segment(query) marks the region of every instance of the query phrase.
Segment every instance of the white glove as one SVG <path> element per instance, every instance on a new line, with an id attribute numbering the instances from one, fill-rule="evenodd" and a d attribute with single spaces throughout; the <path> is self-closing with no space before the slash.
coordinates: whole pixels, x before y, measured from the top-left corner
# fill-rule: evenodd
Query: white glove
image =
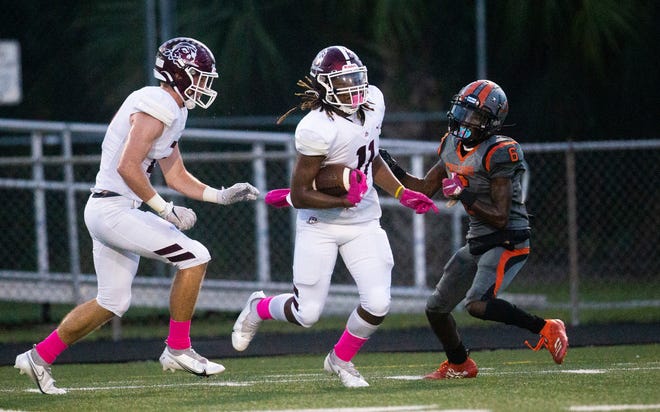
<path id="1" fill-rule="evenodd" d="M 173 205 L 173 202 L 166 203 L 165 209 L 159 213 L 160 217 L 173 224 L 180 230 L 183 231 L 190 229 L 195 225 L 197 218 L 196 214 L 192 209 Z"/>
<path id="2" fill-rule="evenodd" d="M 227 189 L 223 188 L 217 191 L 217 203 L 227 205 L 242 201 L 252 201 L 256 200 L 259 194 L 259 190 L 255 187 L 248 183 L 237 183 Z"/>

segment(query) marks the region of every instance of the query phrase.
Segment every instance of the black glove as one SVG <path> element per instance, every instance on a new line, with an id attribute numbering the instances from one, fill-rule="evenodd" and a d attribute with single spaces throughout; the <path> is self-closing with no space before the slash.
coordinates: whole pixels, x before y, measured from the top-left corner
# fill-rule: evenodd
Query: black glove
<path id="1" fill-rule="evenodd" d="M 386 163 L 393 173 L 397 179 L 401 180 L 406 176 L 407 172 L 402 168 L 400 166 L 397 161 L 393 158 L 391 156 L 385 149 L 380 148 L 379 153 L 381 157 Z"/>

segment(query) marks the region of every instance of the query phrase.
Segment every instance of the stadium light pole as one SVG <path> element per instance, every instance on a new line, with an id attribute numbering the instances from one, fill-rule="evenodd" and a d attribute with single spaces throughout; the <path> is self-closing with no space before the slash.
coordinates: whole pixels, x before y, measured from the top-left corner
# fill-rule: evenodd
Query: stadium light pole
<path id="1" fill-rule="evenodd" d="M 176 0 L 159 0 L 158 5 L 158 11 L 156 5 L 156 0 L 145 0 L 145 79 L 148 84 L 153 86 L 158 84 L 152 73 L 153 69 L 155 50 L 160 43 L 172 37 L 173 28 L 175 20 Z"/>
<path id="2" fill-rule="evenodd" d="M 156 31 L 156 19 L 155 0 L 145 0 L 145 81 L 151 86 L 157 85 L 156 80 L 152 74 L 153 70 L 154 51 L 157 46 Z"/>
<path id="3" fill-rule="evenodd" d="M 477 0 L 475 4 L 476 34 L 476 55 L 477 67 L 476 69 L 477 79 L 487 79 L 487 59 L 486 36 L 486 0 Z"/>
<path id="4" fill-rule="evenodd" d="M 176 0 L 159 0 L 160 24 L 160 41 L 163 42 L 168 39 L 172 38 L 173 28 L 176 26 L 175 21 Z"/>

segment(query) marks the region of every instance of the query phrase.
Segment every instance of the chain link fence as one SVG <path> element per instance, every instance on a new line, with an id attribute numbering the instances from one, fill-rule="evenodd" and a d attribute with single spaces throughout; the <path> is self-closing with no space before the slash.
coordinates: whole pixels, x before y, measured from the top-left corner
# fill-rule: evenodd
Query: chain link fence
<path id="1" fill-rule="evenodd" d="M 533 214 L 532 255 L 508 292 L 510 300 L 527 307 L 571 309 L 573 325 L 579 322 L 579 309 L 660 306 L 657 295 L 660 267 L 660 216 L 659 181 L 660 139 L 612 142 L 542 143 L 521 143 L 529 165 L 526 191 L 529 212 Z M 100 145 L 105 125 L 6 120 L 0 120 L 0 183 L 2 235 L 0 239 L 0 300 L 45 303 L 75 303 L 94 297 L 96 292 L 90 239 L 81 216 L 100 161 Z M 187 129 L 180 145 L 188 169 L 203 181 L 217 187 L 247 180 L 259 188 L 262 194 L 260 201 L 224 206 L 187 200 L 166 188 L 157 172 L 153 180 L 159 192 L 176 203 L 193 208 L 200 219 L 188 235 L 206 245 L 213 256 L 197 308 L 222 311 L 239 311 L 251 290 L 263 289 L 271 293 L 291 290 L 294 210 L 267 208 L 262 197 L 270 189 L 287 186 L 295 154 L 292 134 L 199 129 Z M 453 251 L 463 243 L 467 219 L 462 207 L 441 208 L 441 214 L 416 215 L 388 196 L 382 194 L 383 214 L 381 223 L 388 234 L 395 258 L 393 277 L 393 312 L 421 312 L 429 293 Z M 133 306 L 167 307 L 172 268 L 143 258 L 134 285 Z M 437 142 L 384 139 L 380 142 L 401 164 L 419 177 L 435 163 Z M 357 302 L 353 282 L 339 258 L 325 313 L 348 313 Z M 445 205 L 440 194 L 435 202 Z"/>

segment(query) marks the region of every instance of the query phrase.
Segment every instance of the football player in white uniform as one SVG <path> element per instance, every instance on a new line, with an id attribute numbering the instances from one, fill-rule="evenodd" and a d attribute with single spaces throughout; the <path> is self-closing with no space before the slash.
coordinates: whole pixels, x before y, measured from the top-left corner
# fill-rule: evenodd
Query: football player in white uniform
<path id="1" fill-rule="evenodd" d="M 293 270 L 293 293 L 267 296 L 260 290 L 250 296 L 233 329 L 232 342 L 235 349 L 241 351 L 247 348 L 262 320 L 274 319 L 310 328 L 318 320 L 325 304 L 338 252 L 356 282 L 360 304 L 349 316 L 344 333 L 325 359 L 324 370 L 338 375 L 345 387 L 369 386 L 350 361 L 382 322 L 390 307 L 390 289 L 393 258 L 387 235 L 380 226 L 381 209 L 374 183 L 418 213 L 439 209 L 423 194 L 406 189 L 391 172 L 379 155 L 379 136 L 385 108 L 382 91 L 367 82 L 367 69 L 355 53 L 344 46 L 331 46 L 320 51 L 312 63 L 309 77 L 297 83 L 305 89 L 299 109 L 311 111 L 299 122 L 295 132 L 297 159 L 291 179 L 291 189 L 279 189 L 269 192 L 266 202 L 277 207 L 292 205 L 298 209 Z M 350 176 L 350 188 L 346 196 L 333 196 L 314 190 L 312 183 L 320 168 L 329 164 L 340 164 L 354 169 Z"/>
<path id="2" fill-rule="evenodd" d="M 501 128 L 509 110 L 507 97 L 500 86 L 490 80 L 477 80 L 467 85 L 452 99 L 449 114 L 449 130 L 442 139 L 438 152 L 439 160 L 422 179 L 408 174 L 385 151 L 381 154 L 394 173 L 403 183 L 432 197 L 440 188 L 449 200 L 448 206 L 460 202 L 469 215 L 469 227 L 466 244 L 453 255 L 443 269 L 442 275 L 426 305 L 426 314 L 431 328 L 441 343 L 447 357 L 435 371 L 426 375 L 425 379 L 436 380 L 477 377 L 478 369 L 463 343 L 451 312 L 463 300 L 468 313 L 476 318 L 514 325 L 540 335 L 539 343 L 533 349 L 547 348 L 556 363 L 561 364 L 568 348 L 568 339 L 563 321 L 556 319 L 543 319 L 520 308 L 501 298 L 499 294 L 507 288 L 527 261 L 530 251 L 530 223 L 523 196 L 522 177 L 527 168 L 522 149 L 514 139 L 497 133 Z"/>
<path id="3" fill-rule="evenodd" d="M 165 348 L 160 358 L 164 370 L 182 370 L 200 376 L 214 375 L 223 371 L 224 367 L 197 354 L 191 347 L 190 326 L 198 295 L 210 256 L 206 247 L 182 233 L 195 224 L 197 217 L 193 210 L 165 201 L 154 189 L 149 180 L 154 167 L 158 164 L 169 187 L 192 199 L 225 205 L 258 198 L 258 190 L 248 183 L 238 183 L 226 189 L 216 189 L 201 182 L 186 170 L 177 144 L 185 127 L 189 109 L 199 106 L 206 109 L 213 103 L 217 93 L 211 86 L 217 75 L 214 56 L 207 46 L 193 38 L 179 37 L 165 41 L 157 51 L 154 73 L 161 85 L 139 89 L 128 96 L 108 126 L 103 142 L 100 169 L 84 212 L 85 222 L 93 241 L 93 255 L 98 285 L 97 297 L 79 305 L 68 314 L 51 334 L 32 349 L 17 356 L 15 367 L 30 377 L 44 394 L 61 394 L 67 391 L 55 386 L 50 366 L 62 351 L 116 316 L 122 316 L 130 306 L 131 287 L 141 256 L 171 264 L 177 268 L 170 293 L 170 326 Z M 155 213 L 137 209 L 144 201 Z"/>

